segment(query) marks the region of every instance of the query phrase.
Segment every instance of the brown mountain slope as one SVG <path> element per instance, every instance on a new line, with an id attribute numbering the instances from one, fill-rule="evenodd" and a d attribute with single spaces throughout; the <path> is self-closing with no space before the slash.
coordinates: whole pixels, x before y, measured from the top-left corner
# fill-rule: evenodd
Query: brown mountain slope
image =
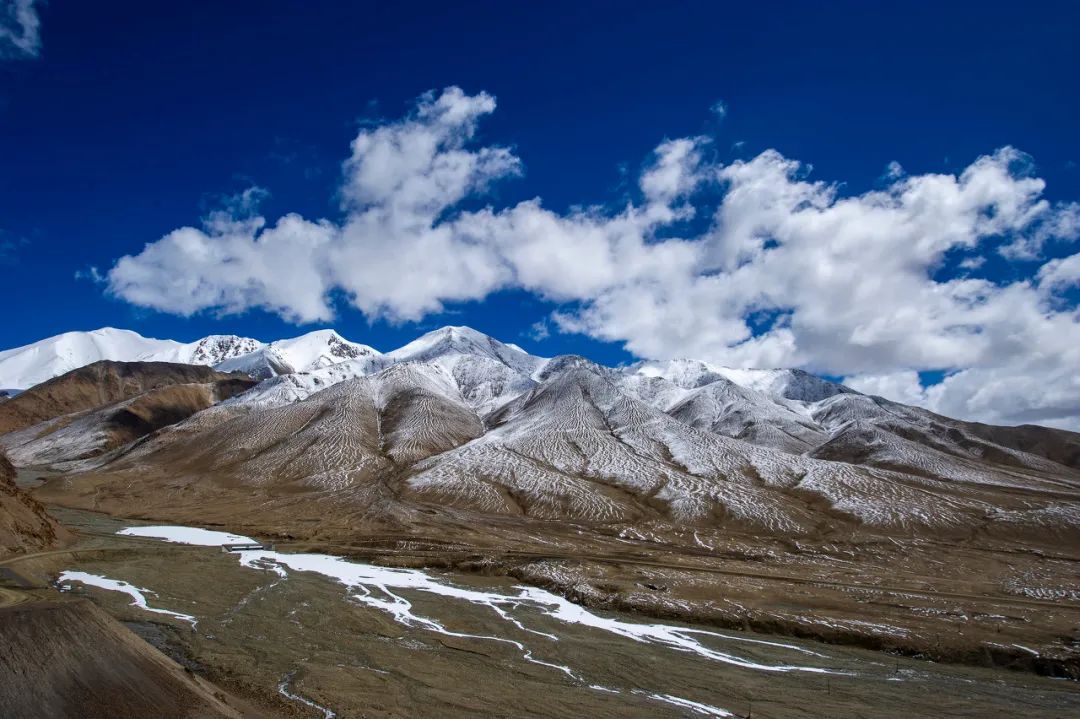
<path id="1" fill-rule="evenodd" d="M 36 386 L 3 403 L 0 407 L 0 435 L 28 427 L 59 416 L 93 409 L 137 396 L 151 390 L 172 385 L 234 382 L 233 395 L 252 384 L 246 375 L 220 373 L 208 367 L 162 362 L 126 362 L 100 361 L 72 371 Z"/>
<path id="2" fill-rule="evenodd" d="M 1063 430 L 1027 425 L 1016 427 L 995 426 L 953 419 L 919 408 L 890 401 L 880 397 L 856 394 L 843 394 L 825 400 L 813 408 L 811 417 L 833 436 L 812 452 L 817 455 L 850 426 L 858 425 L 871 429 L 872 440 L 861 444 L 863 451 L 870 452 L 897 439 L 906 440 L 934 452 L 998 467 L 1003 471 L 1016 470 L 1048 475 L 1075 475 L 1075 470 L 1080 469 L 1080 434 Z M 908 459 L 896 454 L 889 459 L 902 464 Z M 846 461 L 841 454 L 828 457 L 838 461 Z M 864 459 L 856 454 L 850 461 L 860 463 Z M 828 452 L 835 454 L 835 448 L 829 448 Z"/>
<path id="3" fill-rule="evenodd" d="M 64 415 L 0 436 L 0 447 L 8 452 L 13 462 L 20 466 L 49 466 L 59 469 L 68 468 L 71 463 L 96 457 L 134 441 L 164 427 L 177 423 L 252 386 L 255 381 L 231 377 L 221 380 L 198 384 L 175 384 L 159 387 L 133 397 L 98 408 Z"/>
<path id="4" fill-rule="evenodd" d="M 594 604 L 842 641 L 966 661 L 981 661 L 990 645 L 1010 660 L 1037 650 L 1053 669 L 1075 674 L 1072 633 L 1080 535 L 1080 471 L 1003 445 L 971 441 L 934 417 L 899 422 L 898 410 L 865 398 L 819 405 L 826 416 L 807 418 L 831 429 L 821 456 L 807 456 L 726 436 L 727 422 L 688 422 L 624 392 L 601 368 L 572 358 L 536 375 L 538 384 L 480 421 L 452 374 L 428 363 L 407 363 L 337 384 L 293 403 L 268 407 L 238 401 L 219 404 L 118 450 L 96 469 L 52 478 L 35 496 L 62 505 L 184 524 L 222 525 L 245 534 L 311 542 L 334 553 L 417 552 L 401 561 L 462 561 L 473 569 L 505 571 Z M 702 417 L 746 397 L 728 392 L 698 403 Z M 976 634 L 967 617 L 995 618 Z"/>
<path id="5" fill-rule="evenodd" d="M 304 400 L 284 407 L 256 410 L 242 406 L 221 405 L 168 429 L 124 451 L 101 471 L 144 476 L 149 486 L 153 477 L 168 477 L 168 481 L 195 478 L 193 492 L 217 485 L 229 487 L 240 485 L 290 493 L 299 491 L 344 490 L 370 498 L 383 495 L 384 479 L 419 460 L 443 452 L 481 435 L 484 427 L 474 411 L 467 406 L 445 372 L 429 365 L 398 365 L 375 375 L 341 382 Z"/>
<path id="6" fill-rule="evenodd" d="M 33 601 L 0 609 L 0 716 L 25 719 L 78 717 L 82 719 L 141 719 L 148 716 L 169 719 L 239 719 L 246 714 L 227 704 L 228 697 L 211 685 L 194 680 L 183 669 L 85 599 L 69 601 Z"/>
<path id="7" fill-rule="evenodd" d="M 42 505 L 16 486 L 15 481 L 15 469 L 4 455 L 0 452 L 0 557 L 13 553 L 41 550 L 65 541 L 69 534 L 49 516 Z"/>
<path id="8" fill-rule="evenodd" d="M 666 524 L 793 537 L 918 534 L 953 539 L 979 532 L 1080 541 L 1080 473 L 1058 464 L 1054 473 L 997 465 L 935 452 L 893 435 L 888 443 L 860 436 L 851 421 L 831 446 L 839 458 L 800 456 L 699 430 L 629 396 L 588 365 L 568 365 L 488 418 L 486 432 L 453 384 L 431 365 L 398 365 L 380 374 L 340 383 L 301 402 L 270 409 L 223 406 L 164 431 L 126 451 L 90 475 L 70 475 L 46 491 L 80 496 L 79 505 L 106 503 L 120 511 L 146 511 L 168 499 L 170 511 L 183 502 L 210 512 L 226 506 L 254 521 L 308 497 L 319 502 L 323 520 L 362 512 L 370 519 L 392 519 L 425 507 L 453 508 L 483 515 L 614 525 Z M 866 445 L 876 449 L 856 464 L 851 455 Z"/>

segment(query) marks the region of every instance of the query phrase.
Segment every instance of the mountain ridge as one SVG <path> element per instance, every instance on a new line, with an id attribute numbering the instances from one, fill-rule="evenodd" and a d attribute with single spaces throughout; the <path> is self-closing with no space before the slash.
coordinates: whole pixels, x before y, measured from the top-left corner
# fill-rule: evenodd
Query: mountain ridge
<path id="1" fill-rule="evenodd" d="M 849 622 L 850 640 L 937 656 L 943 630 L 951 633 L 948 645 L 970 650 L 972 625 L 949 616 L 1003 616 L 1031 597 L 1075 602 L 1075 566 L 1070 548 L 1080 546 L 1080 434 L 1040 427 L 997 427 L 958 420 L 860 393 L 801 371 L 730 370 L 687 359 L 607 368 L 580 356 L 537 357 L 466 328 L 443 328 L 391 353 L 326 355 L 332 335 L 315 336 L 314 370 L 275 375 L 234 396 L 212 395 L 182 384 L 61 417 L 0 437 L 16 462 L 64 472 L 34 490 L 35 498 L 53 505 L 187 525 L 222 525 L 247 534 L 363 552 L 417 553 L 403 562 L 466 562 L 473 570 L 502 572 L 604 605 L 615 598 L 648 613 L 765 628 L 837 639 L 836 621 Z M 1041 625 L 1035 640 L 1026 614 L 1010 624 L 1010 641 L 1030 642 L 1074 674 L 1075 651 L 1058 640 L 1073 626 L 1064 613 Z M 867 622 L 866 592 L 879 592 L 890 627 Z M 931 606 L 908 606 L 929 583 L 944 593 Z M 762 595 L 764 576 L 807 578 Z M 991 642 L 1005 641 L 993 624 L 979 634 Z M 166 422 L 128 422 L 133 414 Z M 113 428 L 146 427 L 126 436 Z"/>

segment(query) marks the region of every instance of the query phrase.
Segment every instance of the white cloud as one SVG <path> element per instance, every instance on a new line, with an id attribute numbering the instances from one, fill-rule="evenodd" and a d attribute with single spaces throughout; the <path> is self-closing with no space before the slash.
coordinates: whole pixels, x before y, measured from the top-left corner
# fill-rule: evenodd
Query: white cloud
<path id="1" fill-rule="evenodd" d="M 1054 292 L 1075 285 L 1080 285 L 1080 253 L 1068 257 L 1051 260 L 1042 265 L 1038 272 L 1039 287 L 1048 295 L 1052 296 Z"/>
<path id="2" fill-rule="evenodd" d="M 40 22 L 35 6 L 37 0 L 0 0 L 0 57 L 37 57 L 41 47 L 40 32 Z"/>
<path id="3" fill-rule="evenodd" d="M 540 320 L 531 325 L 528 331 L 521 334 L 535 341 L 542 341 L 550 337 L 550 329 L 546 320 Z"/>
<path id="4" fill-rule="evenodd" d="M 885 397 L 902 403 L 925 406 L 928 402 L 927 393 L 920 381 L 918 373 L 912 369 L 888 374 L 871 374 L 857 375 L 846 378 L 847 385 L 863 393 Z"/>
<path id="5" fill-rule="evenodd" d="M 92 265 L 83 270 L 76 270 L 73 277 L 77 280 L 85 280 L 97 284 L 103 284 L 107 283 L 107 278 L 100 272 L 98 267 Z"/>
<path id="6" fill-rule="evenodd" d="M 1069 390 L 1080 323 L 1059 294 L 1076 276 L 1077 256 L 1037 266 L 1024 280 L 1003 284 L 964 277 L 934 279 L 948 252 L 985 253 L 992 242 L 1021 247 L 1026 258 L 1037 257 L 1051 240 L 1075 240 L 1080 224 L 1077 204 L 1053 205 L 1042 197 L 1044 186 L 1023 154 L 1009 146 L 977 159 L 960 174 L 892 175 L 884 189 L 844 197 L 836 184 L 807 180 L 808 167 L 773 150 L 725 165 L 706 158 L 707 137 L 677 138 L 660 143 L 639 178 L 639 200 L 620 208 L 588 207 L 555 214 L 537 198 L 500 208 L 460 211 L 460 201 L 480 195 L 494 182 L 521 174 L 522 163 L 508 148 L 474 145 L 477 122 L 495 109 L 494 97 L 451 89 L 422 96 L 408 117 L 360 130 L 343 165 L 342 220 L 313 222 L 292 214 L 270 224 L 249 204 L 210 215 L 200 228 L 181 228 L 118 262 L 109 274 L 110 291 L 135 304 L 184 315 L 206 310 L 232 314 L 257 306 L 298 322 L 329 320 L 334 312 L 328 295 L 338 289 L 367 316 L 408 322 L 442 310 L 446 303 L 483 298 L 497 289 L 520 288 L 565 305 L 551 317 L 558 329 L 619 342 L 641 357 L 691 356 L 731 365 L 799 366 L 846 377 L 862 388 L 964 417 L 1069 424 L 1080 415 L 1080 390 Z M 679 222 L 697 216 L 709 229 L 692 237 L 671 237 Z M 918 385 L 918 370 L 949 370 L 947 380 L 929 390 Z M 772 318 L 768 329 L 754 333 L 749 316 Z M 1042 386 L 1038 377 L 1056 378 L 1068 386 Z"/>
<path id="7" fill-rule="evenodd" d="M 891 161 L 887 166 L 883 178 L 887 180 L 896 180 L 904 176 L 905 170 L 899 162 Z"/>
<path id="8" fill-rule="evenodd" d="M 1045 244 L 1052 239 L 1061 239 L 1074 240 L 1080 237 L 1080 203 L 1061 204 L 1057 210 L 1027 233 L 1018 234 L 1012 241 L 1000 248 L 999 253 L 1008 259 L 1035 260 L 1039 258 Z"/>

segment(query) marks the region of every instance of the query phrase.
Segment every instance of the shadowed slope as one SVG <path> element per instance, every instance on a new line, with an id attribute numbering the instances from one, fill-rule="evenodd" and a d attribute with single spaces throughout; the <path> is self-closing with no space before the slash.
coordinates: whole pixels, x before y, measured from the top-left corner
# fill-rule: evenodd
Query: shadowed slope
<path id="1" fill-rule="evenodd" d="M 56 521 L 49 516 L 43 506 L 15 485 L 15 469 L 4 455 L 0 452 L 0 557 L 13 553 L 45 549 L 67 540 L 69 535 Z"/>
<path id="2" fill-rule="evenodd" d="M 243 375 L 221 373 L 203 366 L 158 362 L 124 362 L 100 361 L 72 371 L 33 387 L 0 405 L 0 435 L 22 429 L 59 416 L 98 408 L 105 405 L 131 398 L 157 388 L 181 384 L 202 384 L 247 378 Z"/>
<path id="3" fill-rule="evenodd" d="M 0 695 L 0 716 L 27 719 L 65 717 L 92 719 L 140 719 L 151 716 L 166 719 L 238 719 L 245 715 L 223 702 L 224 695 L 213 687 L 197 683 L 173 662 L 86 600 L 65 601 L 34 601 L 0 609 Z"/>
<path id="4" fill-rule="evenodd" d="M 55 469 L 70 469 L 77 463 L 97 457 L 111 450 L 128 444 L 159 429 L 183 420 L 219 402 L 251 388 L 256 382 L 245 377 L 224 375 L 206 369 L 205 374 L 211 381 L 195 384 L 164 384 L 137 395 L 93 409 L 61 415 L 0 436 L 0 445 L 19 466 L 49 466 Z M 157 367 L 140 367 L 143 379 L 164 379 L 156 373 Z M 179 378 L 168 364 L 165 379 Z"/>

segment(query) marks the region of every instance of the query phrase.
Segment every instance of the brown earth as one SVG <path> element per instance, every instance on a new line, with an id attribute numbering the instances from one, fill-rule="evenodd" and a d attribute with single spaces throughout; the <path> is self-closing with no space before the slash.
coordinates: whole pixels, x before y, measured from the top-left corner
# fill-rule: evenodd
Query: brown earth
<path id="1" fill-rule="evenodd" d="M 31 551 L 37 551 L 61 544 L 69 538 L 69 533 L 63 528 L 48 514 L 43 506 L 15 484 L 15 469 L 4 455 L 0 452 L 0 557 L 13 553 Z"/>
<path id="2" fill-rule="evenodd" d="M 754 662 L 826 666 L 841 674 L 773 673 L 704 660 L 699 656 L 625 639 L 532 612 L 509 609 L 525 628 L 510 624 L 487 606 L 405 590 L 396 591 L 417 615 L 428 617 L 463 635 L 453 636 L 395 620 L 393 614 L 349 599 L 362 594 L 310 572 L 278 573 L 250 568 L 214 547 L 195 547 L 115 534 L 132 522 L 94 513 L 55 509 L 56 516 L 80 535 L 71 548 L 0 560 L 0 572 L 11 569 L 40 588 L 24 592 L 39 597 L 56 596 L 47 585 L 61 570 L 76 569 L 129 582 L 148 591 L 149 606 L 195 614 L 199 626 L 133 606 L 125 594 L 67 582 L 69 594 L 88 598 L 197 676 L 257 706 L 314 719 L 325 714 L 279 692 L 280 685 L 335 712 L 338 717 L 536 717 L 613 719 L 687 717 L 690 710 L 649 699 L 650 692 L 664 693 L 727 709 L 736 716 L 769 719 L 963 718 L 1012 715 L 1053 719 L 1076 715 L 1080 700 L 1074 683 L 994 668 L 925 662 L 864 649 L 723 630 L 730 641 L 710 640 L 710 646 Z M 543 570 L 595 605 L 636 591 L 669 599 L 667 623 L 674 625 L 687 572 L 661 567 L 664 558 L 590 557 L 560 560 L 536 552 L 534 557 L 503 555 L 507 562 Z M 429 539 L 430 559 L 423 560 L 424 545 L 398 546 L 375 539 L 350 551 L 380 564 L 455 563 L 473 574 L 435 571 L 442 583 L 513 595 L 522 579 L 497 576 L 504 569 L 468 556 L 463 549 Z M 724 578 L 698 588 L 714 602 L 756 589 L 728 570 Z M 768 593 L 775 602 L 799 603 L 816 586 L 761 582 L 755 591 Z M 614 570 L 573 580 L 577 559 Z M 530 662 L 520 647 L 492 637 L 520 641 L 543 665 Z M 297 542 L 280 542 L 278 548 L 290 552 L 314 548 Z M 603 612 L 604 616 L 640 623 L 649 619 Z M 556 667 L 564 665 L 580 676 L 574 680 Z M 977 626 L 991 620 L 973 615 L 968 622 Z M 545 582 L 537 571 L 525 581 Z M 863 617 L 875 619 L 873 603 Z"/>
<path id="3" fill-rule="evenodd" d="M 282 549 L 310 549 L 413 566 L 440 566 L 514 577 L 550 588 L 585 604 L 703 623 L 805 637 L 907 655 L 1080 678 L 1080 473 L 1074 468 L 1076 435 L 1037 429 L 976 428 L 1003 443 L 992 447 L 945 418 L 897 420 L 899 409 L 860 397 L 835 405 L 844 428 L 826 448 L 832 462 L 775 451 L 694 429 L 619 392 L 595 373 L 572 368 L 481 421 L 471 409 L 440 388 L 441 376 L 420 366 L 403 365 L 374 376 L 340 383 L 305 400 L 277 408 L 215 407 L 152 434 L 86 472 L 55 477 L 36 493 L 43 502 L 124 517 L 224 528 L 244 534 L 277 538 Z M 1010 443 L 1041 454 L 1016 455 Z"/>
<path id="4" fill-rule="evenodd" d="M 250 385 L 246 380 L 231 379 L 212 383 L 171 385 L 150 390 L 140 395 L 98 408 L 59 416 L 0 437 L 0 448 L 5 448 L 13 459 L 23 466 L 30 464 L 65 469 L 73 467 L 75 463 L 95 458 L 183 420 L 227 398 Z"/>
<path id="5" fill-rule="evenodd" d="M 436 505 L 412 505 L 387 499 L 363 511 L 345 512 L 337 492 L 290 492 L 265 488 L 216 488 L 206 483 L 177 479 L 167 485 L 131 482 L 121 494 L 112 482 L 56 477 L 37 492 L 51 503 L 134 518 L 222 528 L 250 536 L 271 537 L 283 551 L 317 551 L 409 567 L 440 567 L 491 575 L 507 575 L 557 592 L 587 606 L 634 612 L 653 617 L 811 639 L 946 662 L 1010 668 L 1054 676 L 1080 678 L 1080 552 L 1068 543 L 1051 552 L 1045 546 L 1013 540 L 874 536 L 868 533 L 828 534 L 795 540 L 722 528 L 688 527 L 657 521 L 629 526 L 543 521 L 522 517 L 497 517 Z"/>
<path id="6" fill-rule="evenodd" d="M 273 715 L 263 710 L 254 713 L 250 707 L 184 670 L 87 600 L 36 601 L 0 608 L 0 716 L 24 719 L 75 717 L 82 719 L 143 719 L 150 716 L 166 719 L 238 719 Z"/>
<path id="7" fill-rule="evenodd" d="M 222 389 L 229 397 L 255 384 L 246 375 L 218 372 L 208 367 L 164 362 L 126 362 L 100 361 L 69 372 L 61 376 L 35 386 L 4 402 L 0 410 L 0 435 L 28 427 L 59 416 L 96 408 L 130 398 L 161 387 L 180 384 L 224 383 Z"/>

